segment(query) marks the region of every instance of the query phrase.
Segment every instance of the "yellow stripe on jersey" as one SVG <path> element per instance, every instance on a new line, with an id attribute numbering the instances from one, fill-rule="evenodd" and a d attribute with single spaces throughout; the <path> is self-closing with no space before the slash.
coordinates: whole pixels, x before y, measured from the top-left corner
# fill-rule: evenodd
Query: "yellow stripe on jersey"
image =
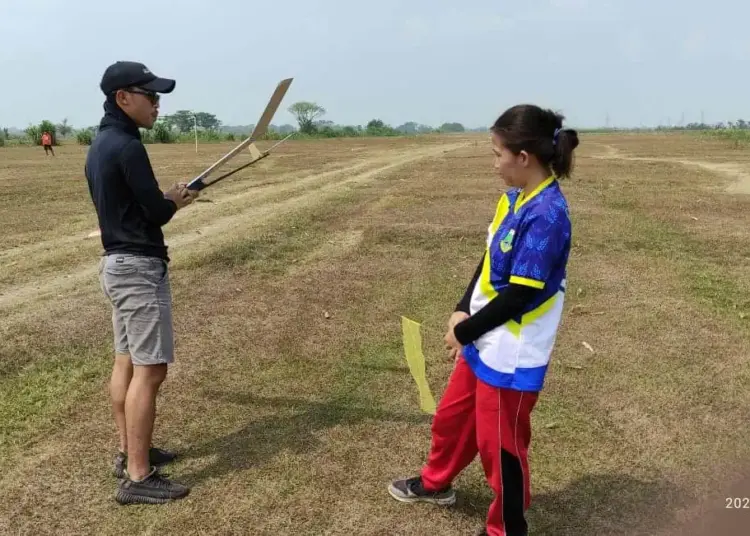
<path id="1" fill-rule="evenodd" d="M 534 321 L 551 310 L 555 303 L 558 297 L 557 293 L 544 302 L 539 306 L 531 311 L 523 315 L 521 323 L 522 326 L 526 325 Z"/>
<path id="2" fill-rule="evenodd" d="M 493 237 L 497 230 L 507 215 L 510 207 L 510 202 L 507 194 L 503 194 L 500 199 L 496 208 L 496 212 L 491 225 L 490 232 Z"/>
<path id="3" fill-rule="evenodd" d="M 479 282 L 481 293 L 489 300 L 493 299 L 499 294 L 492 285 L 490 277 L 491 272 L 490 259 L 489 254 L 485 256 Z"/>
<path id="4" fill-rule="evenodd" d="M 488 240 L 485 258 L 479 280 L 480 290 L 485 297 L 490 300 L 497 296 L 498 292 L 494 288 L 491 283 L 491 264 L 490 245 L 495 234 L 508 213 L 510 208 L 510 203 L 507 194 L 503 194 L 499 200 L 493 220 L 488 231 Z"/>
<path id="5" fill-rule="evenodd" d="M 509 283 L 522 285 L 538 289 L 544 289 L 545 285 L 545 282 L 523 277 L 517 276 L 510 276 Z"/>
<path id="6" fill-rule="evenodd" d="M 515 337 L 519 337 L 522 327 L 531 323 L 552 309 L 557 299 L 557 293 L 536 308 L 523 315 L 520 324 L 514 320 L 510 320 L 506 323 L 506 327 Z"/>
<path id="7" fill-rule="evenodd" d="M 536 187 L 527 197 L 523 197 L 524 191 L 521 191 L 516 199 L 513 212 L 516 213 L 520 210 L 522 206 L 528 202 L 537 195 L 548 186 L 552 184 L 555 180 L 554 174 L 548 178 L 543 182 Z"/>

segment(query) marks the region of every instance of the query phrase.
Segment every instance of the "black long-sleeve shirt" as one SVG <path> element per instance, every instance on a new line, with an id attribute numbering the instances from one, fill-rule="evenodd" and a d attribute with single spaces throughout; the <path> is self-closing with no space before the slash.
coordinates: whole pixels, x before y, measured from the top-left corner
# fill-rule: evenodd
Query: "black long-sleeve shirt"
<path id="1" fill-rule="evenodd" d="M 493 299 L 475 314 L 455 326 L 454 333 L 458 342 L 464 345 L 472 343 L 488 332 L 504 324 L 521 313 L 525 305 L 533 299 L 538 290 L 531 287 L 511 283 Z M 471 314 L 470 309 L 471 295 L 480 276 L 485 258 L 486 251 L 476 269 L 472 279 L 466 290 L 464 295 L 457 305 L 455 310 Z"/>
<path id="2" fill-rule="evenodd" d="M 148 155 L 142 142 L 137 125 L 110 99 L 104 104 L 105 114 L 100 123 L 99 130 L 88 152 L 85 167 L 85 172 L 90 194 L 96 210 L 105 254 L 128 253 L 158 257 L 169 260 L 161 227 L 170 221 L 177 209 L 176 204 L 165 198 L 154 175 Z"/>

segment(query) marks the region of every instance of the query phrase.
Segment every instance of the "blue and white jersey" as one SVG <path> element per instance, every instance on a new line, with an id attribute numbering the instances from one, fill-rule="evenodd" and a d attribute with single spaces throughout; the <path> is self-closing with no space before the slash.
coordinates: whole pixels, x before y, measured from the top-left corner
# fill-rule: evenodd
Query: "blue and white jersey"
<path id="1" fill-rule="evenodd" d="M 484 307 L 510 283 L 530 286 L 541 290 L 538 297 L 515 318 L 492 330 L 464 348 L 464 356 L 479 379 L 493 386 L 528 391 L 540 391 L 543 386 L 563 309 L 567 265 L 571 244 L 571 226 L 567 202 L 555 177 L 550 177 L 524 199 L 522 189 L 511 189 L 502 196 L 498 204 L 495 216 L 488 230 L 487 252 L 480 276 L 473 290 L 470 306 L 472 316 Z"/>

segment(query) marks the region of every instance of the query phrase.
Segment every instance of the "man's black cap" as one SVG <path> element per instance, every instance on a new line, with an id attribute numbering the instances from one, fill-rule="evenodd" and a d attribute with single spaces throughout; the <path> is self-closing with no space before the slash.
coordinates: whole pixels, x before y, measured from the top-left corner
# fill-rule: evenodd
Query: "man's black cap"
<path id="1" fill-rule="evenodd" d="M 124 89 L 130 87 L 139 87 L 152 92 L 161 93 L 172 93 L 176 84 L 175 80 L 167 79 L 158 77 L 154 74 L 142 63 L 126 61 L 119 61 L 106 68 L 99 86 L 106 96 L 120 89 Z"/>

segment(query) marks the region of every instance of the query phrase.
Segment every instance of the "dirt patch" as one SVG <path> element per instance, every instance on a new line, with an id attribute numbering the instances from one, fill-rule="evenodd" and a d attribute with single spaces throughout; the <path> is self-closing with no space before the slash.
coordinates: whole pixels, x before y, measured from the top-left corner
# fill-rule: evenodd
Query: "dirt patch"
<path id="1" fill-rule="evenodd" d="M 603 145 L 606 154 L 598 154 L 590 155 L 586 156 L 593 159 L 616 160 L 674 163 L 684 166 L 696 166 L 725 177 L 732 181 L 726 189 L 726 193 L 737 194 L 750 194 L 750 174 L 746 165 L 734 162 L 724 163 L 700 160 L 690 160 L 681 158 L 661 157 L 641 157 L 625 155 L 618 148 L 608 145 Z"/>
<path id="2" fill-rule="evenodd" d="M 405 154 L 398 154 L 366 160 L 353 166 L 308 176 L 292 184 L 270 187 L 267 196 L 276 196 L 292 190 L 297 194 L 281 201 L 267 202 L 257 193 L 243 192 L 221 201 L 218 207 L 208 210 L 211 215 L 221 214 L 221 203 L 238 202 L 245 208 L 239 213 L 212 219 L 204 226 L 194 226 L 191 231 L 177 235 L 167 236 L 167 245 L 172 248 L 181 248 L 209 240 L 221 240 L 267 220 L 286 215 L 298 207 L 321 202 L 325 197 L 345 188 L 371 181 L 380 175 L 407 164 L 429 157 L 434 157 L 465 146 L 464 143 L 414 149 Z M 59 295 L 83 281 L 94 277 L 98 269 L 96 265 L 80 266 L 69 273 L 23 285 L 18 285 L 0 295 L 0 310 L 10 308 L 22 302 L 27 302 L 39 298 Z M 253 202 L 249 207 L 245 201 L 253 197 Z M 363 168 L 369 169 L 356 173 Z M 319 187 L 310 189 L 314 184 Z M 214 243 L 205 247 L 214 247 Z M 188 214 L 181 214 L 184 219 Z"/>
<path id="3" fill-rule="evenodd" d="M 310 252 L 303 259 L 294 259 L 294 267 L 288 273 L 293 276 L 296 273 L 310 269 L 310 266 L 321 264 L 329 264 L 337 261 L 340 257 L 348 255 L 361 244 L 364 234 L 364 230 L 360 229 L 352 229 L 335 233 L 331 236 L 318 248 Z"/>

